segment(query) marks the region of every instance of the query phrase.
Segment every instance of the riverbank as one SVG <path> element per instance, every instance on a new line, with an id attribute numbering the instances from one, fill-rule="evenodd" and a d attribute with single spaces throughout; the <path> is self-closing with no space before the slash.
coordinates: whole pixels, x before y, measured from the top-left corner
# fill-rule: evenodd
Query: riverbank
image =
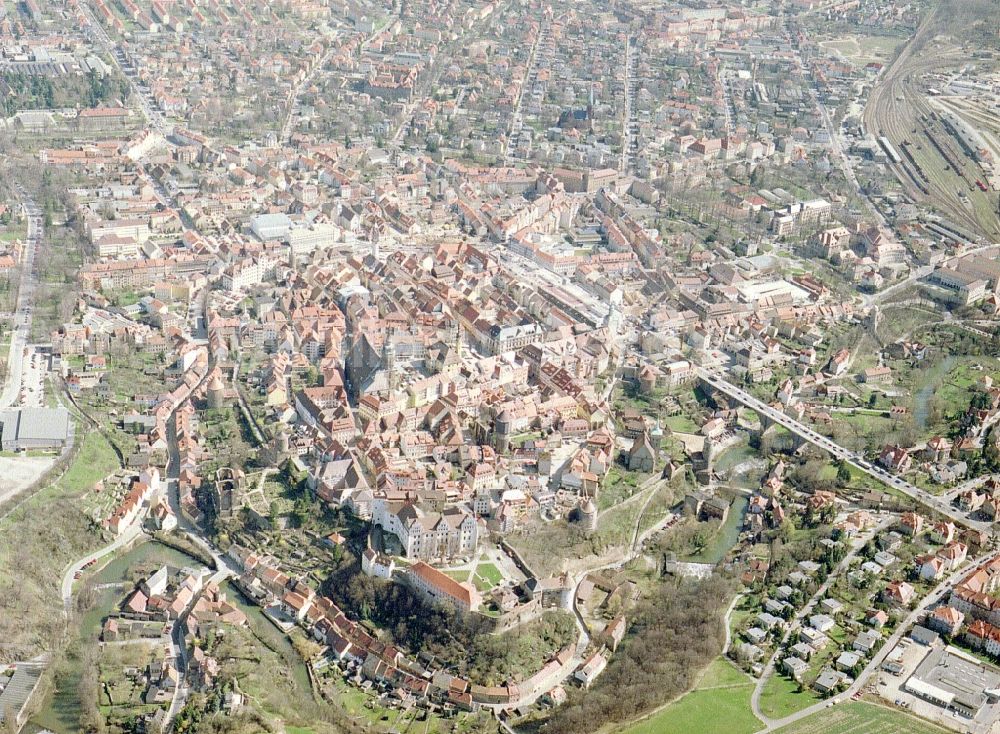
<path id="1" fill-rule="evenodd" d="M 117 608 L 125 593 L 145 571 L 167 564 L 175 566 L 200 566 L 200 560 L 153 540 L 140 543 L 107 563 L 92 575 L 83 593 L 89 600 L 87 610 L 71 619 L 66 651 L 56 662 L 42 684 L 46 686 L 45 695 L 41 697 L 38 710 L 30 719 L 24 730 L 28 734 L 46 729 L 58 734 L 74 734 L 81 730 L 81 719 L 86 712 L 79 692 L 89 651 L 96 650 L 104 618 Z"/>
<path id="2" fill-rule="evenodd" d="M 709 543 L 694 553 L 679 559 L 685 562 L 696 563 L 715 564 L 720 562 L 737 543 L 742 529 L 749 501 L 747 497 L 741 494 L 737 494 L 732 501 L 726 519 Z"/>

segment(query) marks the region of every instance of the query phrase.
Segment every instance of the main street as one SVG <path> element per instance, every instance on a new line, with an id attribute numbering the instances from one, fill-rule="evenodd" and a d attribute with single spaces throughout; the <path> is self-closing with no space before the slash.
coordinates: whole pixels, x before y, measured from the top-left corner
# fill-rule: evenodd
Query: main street
<path id="1" fill-rule="evenodd" d="M 17 186 L 16 190 L 22 201 L 28 224 L 24 250 L 22 254 L 20 265 L 22 271 L 14 311 L 12 315 L 11 339 L 7 362 L 7 375 L 3 390 L 0 394 L 0 408 L 9 408 L 16 403 L 21 390 L 25 349 L 30 336 L 32 320 L 32 310 L 37 283 L 37 278 L 34 267 L 36 250 L 44 234 L 44 228 L 41 212 L 35 202 L 22 187 Z"/>
<path id="2" fill-rule="evenodd" d="M 620 172 L 624 173 L 629 171 L 634 163 L 634 159 L 638 152 L 639 146 L 639 119 L 637 103 L 637 98 L 639 90 L 639 80 L 635 75 L 639 61 L 640 52 L 636 41 L 628 36 L 625 43 L 623 80 L 624 84 L 624 100 L 622 118 L 622 149 L 618 168 Z"/>
<path id="3" fill-rule="evenodd" d="M 155 108 L 147 90 L 141 89 L 137 81 L 135 69 L 127 63 L 124 54 L 118 44 L 108 35 L 103 26 L 94 16 L 87 2 L 79 2 L 78 7 L 86 22 L 87 27 L 83 30 L 91 40 L 103 48 L 112 58 L 122 74 L 129 83 L 135 98 L 146 121 L 161 135 L 166 136 L 169 132 L 169 127 L 160 113 Z"/>
<path id="4" fill-rule="evenodd" d="M 755 411 L 764 419 L 782 426 L 795 435 L 830 453 L 835 458 L 846 462 L 867 475 L 915 500 L 920 504 L 950 519 L 957 524 L 985 531 L 991 531 L 992 523 L 974 520 L 950 505 L 946 497 L 936 496 L 870 462 L 861 454 L 847 449 L 725 380 L 720 376 L 696 365 L 697 376 L 707 384 Z"/>
<path id="5" fill-rule="evenodd" d="M 521 110 L 523 103 L 523 99 L 528 90 L 529 84 L 533 84 L 538 75 L 535 66 L 537 53 L 541 43 L 547 40 L 550 23 L 547 21 L 540 26 L 530 49 L 527 62 L 521 84 L 518 90 L 514 108 L 511 117 L 509 129 L 502 145 L 504 165 L 509 164 L 511 157 L 510 149 L 515 137 L 518 137 L 523 126 L 523 120 Z"/>
<path id="6" fill-rule="evenodd" d="M 838 129 L 833 123 L 826 108 L 819 99 L 815 86 L 809 85 L 809 91 L 814 104 L 818 110 L 830 140 L 831 151 L 836 158 L 840 165 L 842 172 L 854 191 L 862 192 L 862 188 L 855 174 L 851 160 L 841 144 Z M 881 227 L 887 227 L 888 223 L 881 211 L 876 207 L 868 195 L 862 195 L 863 202 L 868 211 Z M 805 69 L 799 56 L 800 68 Z"/>
<path id="7" fill-rule="evenodd" d="M 282 143 L 286 143 L 290 140 L 296 116 L 299 110 L 299 97 L 312 81 L 318 71 L 323 69 L 334 51 L 340 49 L 331 41 L 330 45 L 325 51 L 322 56 L 300 80 L 295 85 L 289 93 L 286 115 L 279 138 Z"/>

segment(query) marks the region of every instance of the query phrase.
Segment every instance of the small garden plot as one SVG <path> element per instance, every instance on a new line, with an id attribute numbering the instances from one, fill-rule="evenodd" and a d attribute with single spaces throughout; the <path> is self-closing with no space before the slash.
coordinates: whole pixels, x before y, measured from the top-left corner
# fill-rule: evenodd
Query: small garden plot
<path id="1" fill-rule="evenodd" d="M 492 563 L 482 563 L 477 566 L 473 580 L 473 582 L 478 590 L 482 592 L 488 591 L 497 586 L 503 581 L 503 576 L 501 571 Z"/>

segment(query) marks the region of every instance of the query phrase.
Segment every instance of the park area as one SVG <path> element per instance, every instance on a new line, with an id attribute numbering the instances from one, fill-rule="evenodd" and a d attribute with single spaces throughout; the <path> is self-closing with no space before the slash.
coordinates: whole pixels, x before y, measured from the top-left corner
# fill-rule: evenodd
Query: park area
<path id="1" fill-rule="evenodd" d="M 832 40 L 821 41 L 820 46 L 829 51 L 836 51 L 854 64 L 861 65 L 872 62 L 886 62 L 891 58 L 902 41 L 899 37 L 877 36 L 845 35 Z"/>
<path id="2" fill-rule="evenodd" d="M 711 732 L 726 732 L 730 734 L 751 734 L 760 729 L 761 723 L 751 712 L 750 699 L 754 686 L 754 680 L 739 670 L 725 659 L 719 656 L 706 668 L 693 690 L 689 692 L 673 703 L 625 730 L 627 734 L 685 734 L 698 731 Z"/>

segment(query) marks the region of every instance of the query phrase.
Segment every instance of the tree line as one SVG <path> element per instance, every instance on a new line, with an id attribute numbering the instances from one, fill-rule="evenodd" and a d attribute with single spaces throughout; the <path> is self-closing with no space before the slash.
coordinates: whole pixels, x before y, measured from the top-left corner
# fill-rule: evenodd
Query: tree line
<path id="1" fill-rule="evenodd" d="M 690 689 L 701 670 L 720 653 L 724 641 L 723 616 L 734 592 L 734 580 L 718 575 L 703 580 L 687 579 L 665 582 L 637 606 L 632 624 L 622 646 L 611 658 L 606 670 L 588 691 L 577 689 L 571 692 L 567 703 L 556 710 L 552 718 L 539 729 L 544 734 L 571 734 L 597 730 L 609 723 L 632 720 Z"/>
<path id="2" fill-rule="evenodd" d="M 125 100 L 128 95 L 128 84 L 125 79 L 91 72 L 84 75 L 63 75 L 58 77 L 17 72 L 6 73 L 0 79 L 7 93 L 0 97 L 0 110 L 4 117 L 9 117 L 22 110 L 50 109 L 64 107 L 98 107 Z"/>

